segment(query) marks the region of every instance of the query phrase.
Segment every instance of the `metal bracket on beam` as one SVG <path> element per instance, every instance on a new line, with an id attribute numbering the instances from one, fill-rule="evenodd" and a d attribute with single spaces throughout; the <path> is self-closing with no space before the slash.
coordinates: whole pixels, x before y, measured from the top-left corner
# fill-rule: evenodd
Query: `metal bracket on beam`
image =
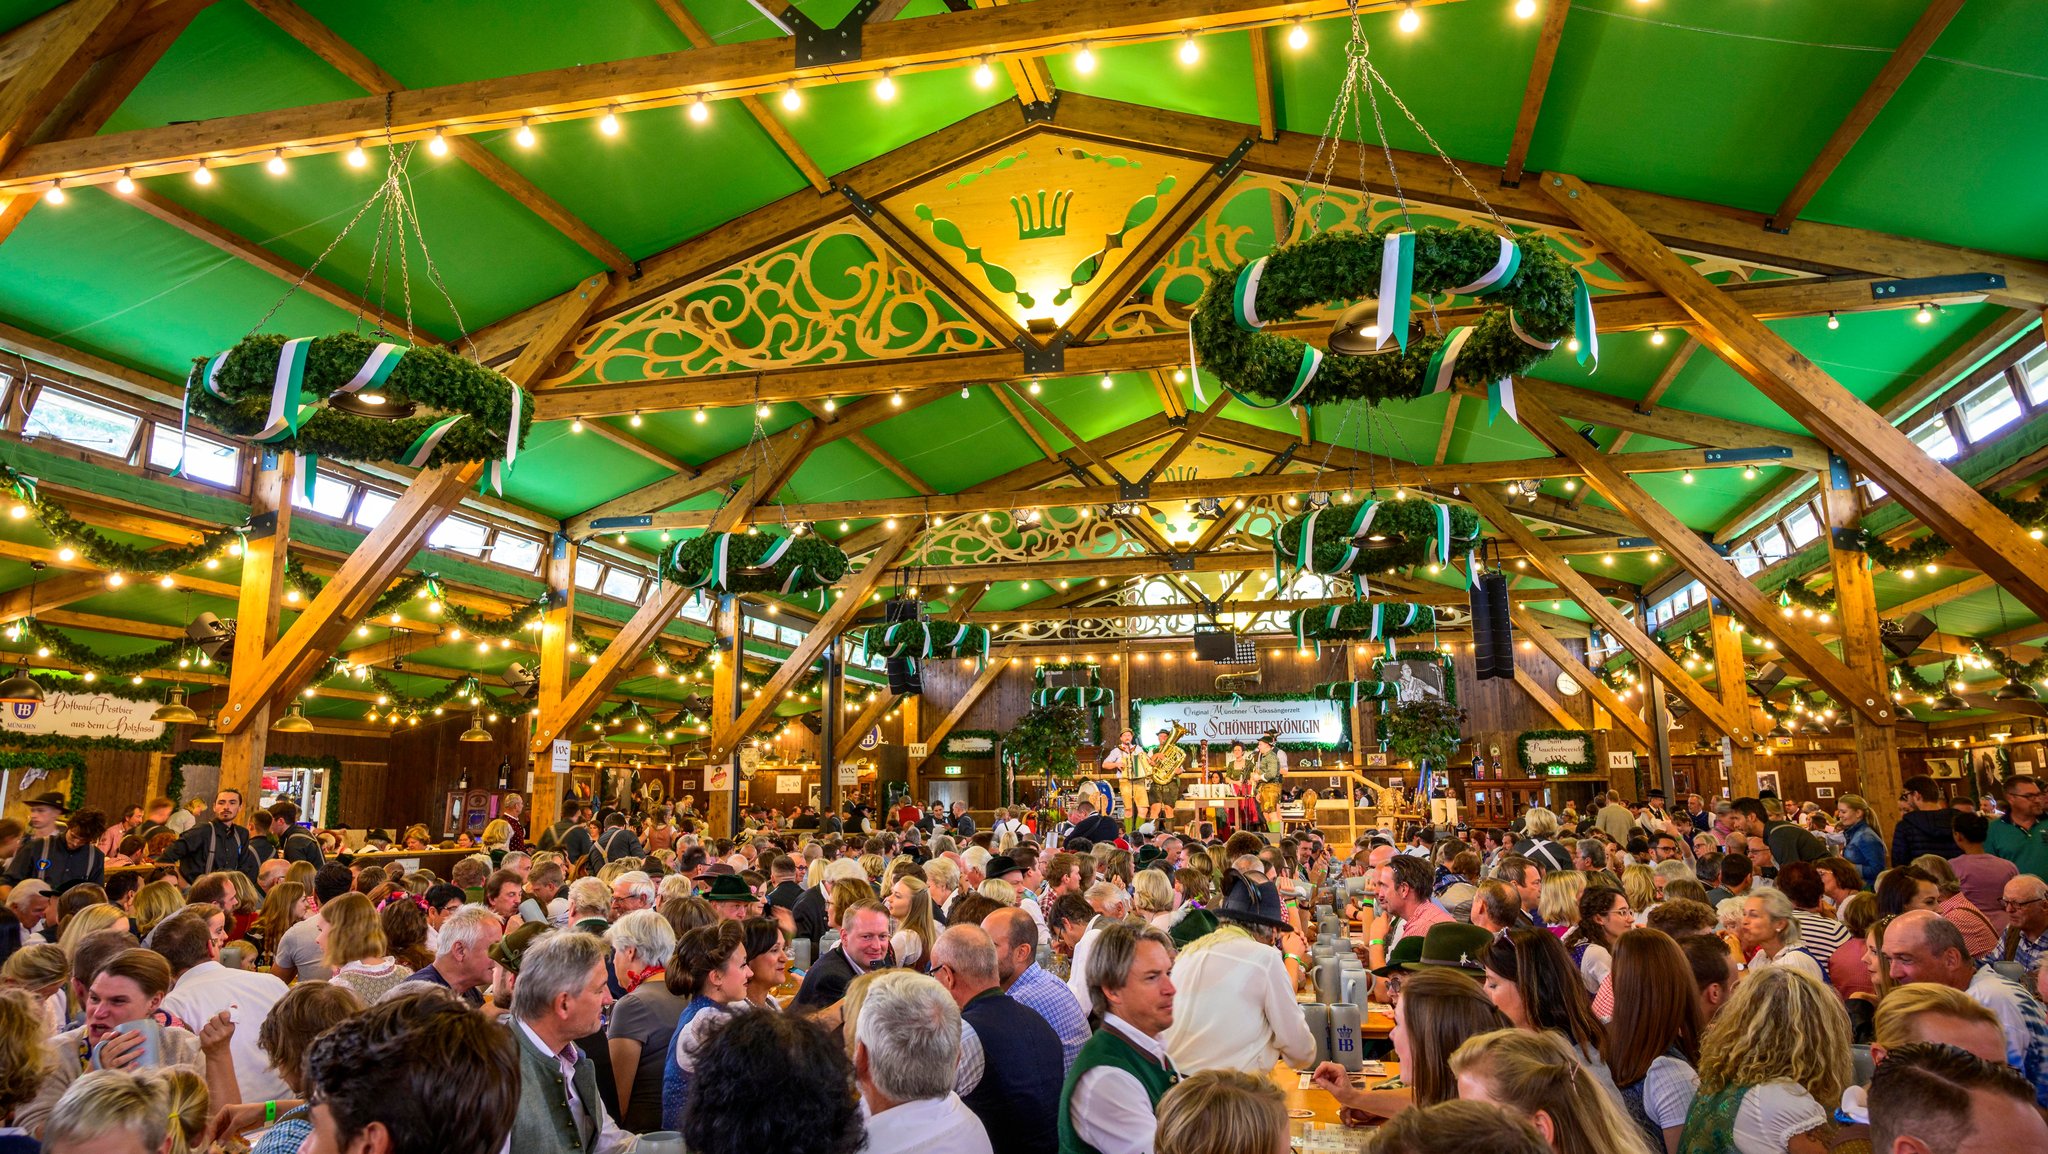
<path id="1" fill-rule="evenodd" d="M 1932 296 L 1992 292 L 2006 288 L 2006 278 L 1999 274 L 1983 273 L 1961 274 L 1871 282 L 1871 296 L 1874 301 L 1886 302 Z"/>
<path id="2" fill-rule="evenodd" d="M 1786 459 L 1794 456 L 1791 449 L 1778 446 L 1760 446 L 1754 447 L 1703 450 L 1703 462 L 1710 465 L 1746 463 L 1758 461 Z"/>
<path id="3" fill-rule="evenodd" d="M 1023 117 L 1026 124 L 1051 122 L 1055 119 L 1060 96 L 1060 92 L 1055 92 L 1050 100 L 1026 102 L 1022 106 Z"/>
<path id="4" fill-rule="evenodd" d="M 1192 553 L 1180 552 L 1165 555 L 1170 572 L 1194 572 L 1194 558 Z"/>
<path id="5" fill-rule="evenodd" d="M 619 532 L 650 527 L 652 515 L 633 515 L 631 516 L 618 516 L 593 519 L 590 524 L 591 536 L 596 536 L 606 532 Z"/>
<path id="6" fill-rule="evenodd" d="M 1028 375 L 1059 375 L 1065 372 L 1064 356 L 1071 339 L 1069 334 L 1063 332 L 1054 336 L 1050 342 L 1041 345 L 1024 338 L 1017 338 L 1015 343 L 1023 354 L 1023 372 Z"/>
<path id="7" fill-rule="evenodd" d="M 568 549 L 571 543 L 570 539 L 563 533 L 555 532 L 550 536 L 550 557 L 555 560 L 566 560 Z"/>
<path id="8" fill-rule="evenodd" d="M 1057 457 L 1058 462 L 1064 466 L 1075 479 L 1085 486 L 1091 486 L 1095 483 L 1093 478 L 1087 471 L 1084 466 L 1065 454 L 1061 454 Z"/>
<path id="9" fill-rule="evenodd" d="M 1848 463 L 1840 456 L 1831 452 L 1828 456 L 1830 485 L 1833 490 L 1843 491 L 1853 488 L 1853 477 Z"/>
<path id="10" fill-rule="evenodd" d="M 784 9 L 774 20 L 793 36 L 795 61 L 799 68 L 825 67 L 861 60 L 862 31 L 869 16 L 882 0 L 859 0 L 838 24 L 829 27 L 818 24 L 793 5 Z"/>
<path id="11" fill-rule="evenodd" d="M 279 515 L 276 509 L 252 515 L 249 519 L 246 536 L 252 538 L 262 538 L 275 536 L 278 528 Z"/>
<path id="12" fill-rule="evenodd" d="M 854 210 L 866 220 L 872 220 L 878 210 L 877 206 L 863 197 L 860 193 L 850 186 L 843 184 L 835 184 L 835 188 L 847 199 Z"/>
<path id="13" fill-rule="evenodd" d="M 1150 496 L 1151 478 L 1149 474 L 1144 478 L 1137 481 L 1130 481 L 1119 478 L 1120 498 L 1125 501 L 1141 501 L 1148 500 Z"/>
<path id="14" fill-rule="evenodd" d="M 1865 552 L 1865 539 L 1858 529 L 1846 527 L 1831 527 L 1830 532 L 1830 547 L 1839 552 Z"/>
<path id="15" fill-rule="evenodd" d="M 1216 163 L 1212 171 L 1213 175 L 1220 178 L 1230 176 L 1238 167 L 1249 152 L 1258 142 L 1257 136 L 1245 136 L 1230 153 Z"/>
<path id="16" fill-rule="evenodd" d="M 1276 472 L 1292 463 L 1294 456 L 1299 449 L 1303 447 L 1303 442 L 1297 440 L 1292 442 L 1277 454 L 1268 465 L 1269 470 Z"/>

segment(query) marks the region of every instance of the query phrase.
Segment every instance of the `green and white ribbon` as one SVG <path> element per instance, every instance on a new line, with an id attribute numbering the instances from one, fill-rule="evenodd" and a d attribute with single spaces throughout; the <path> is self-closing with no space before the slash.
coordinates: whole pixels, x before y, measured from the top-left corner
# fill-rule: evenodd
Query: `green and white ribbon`
<path id="1" fill-rule="evenodd" d="M 1535 338 L 1520 326 L 1513 310 L 1509 310 L 1508 317 L 1511 330 L 1520 341 L 1534 348 L 1545 351 L 1555 350 L 1558 342 L 1554 340 L 1544 341 Z"/>
<path id="2" fill-rule="evenodd" d="M 1578 342 L 1576 357 L 1579 364 L 1589 367 L 1589 371 L 1597 371 L 1598 350 L 1597 332 L 1589 289 L 1583 276 L 1575 268 L 1572 272 L 1574 285 L 1574 335 Z"/>
<path id="3" fill-rule="evenodd" d="M 1513 377 L 1504 377 L 1489 384 L 1489 408 L 1488 423 L 1490 427 L 1501 412 L 1505 412 L 1514 423 L 1520 424 L 1514 393 Z"/>
<path id="4" fill-rule="evenodd" d="M 179 458 L 171 473 L 175 477 L 184 477 L 189 441 L 189 412 L 191 392 L 195 376 L 206 391 L 218 399 L 226 401 L 219 388 L 219 376 L 229 353 L 224 351 L 210 358 L 198 369 L 188 376 L 181 404 Z"/>
<path id="5" fill-rule="evenodd" d="M 33 507 L 38 503 L 38 478 L 19 472 L 4 463 L 0 463 L 0 477 L 4 477 L 10 488 L 17 498 L 26 505 Z"/>
<path id="6" fill-rule="evenodd" d="M 303 406 L 302 401 L 305 367 L 312 338 L 295 338 L 285 342 L 280 350 L 266 423 L 252 439 L 259 443 L 274 444 L 295 436 L 300 423 L 313 406 Z"/>
<path id="7" fill-rule="evenodd" d="M 404 347 L 388 343 L 380 342 L 351 379 L 335 390 L 335 394 L 351 394 L 367 388 L 373 391 L 381 388 L 398 364 L 405 351 Z"/>
<path id="8" fill-rule="evenodd" d="M 1451 295 L 1478 297 L 1504 288 L 1512 283 L 1519 270 L 1522 253 L 1513 238 L 1506 236 L 1499 236 L 1500 252 L 1496 264 L 1486 273 L 1473 282 L 1447 290 Z"/>
<path id="9" fill-rule="evenodd" d="M 465 418 L 463 414 L 456 414 L 437 421 L 422 432 L 401 455 L 399 463 L 416 468 L 425 468 L 434 451 L 453 426 Z"/>
<path id="10" fill-rule="evenodd" d="M 1446 566 L 1449 562 L 1451 539 L 1451 518 L 1449 504 L 1437 503 L 1434 507 L 1438 523 L 1437 544 L 1437 564 Z M 1416 606 L 1411 604 L 1410 620 Z"/>
<path id="11" fill-rule="evenodd" d="M 1377 313 L 1378 333 L 1374 349 L 1381 347 L 1392 336 L 1405 353 L 1407 349 L 1417 234 L 1409 230 L 1396 230 L 1385 235 Z"/>
<path id="12" fill-rule="evenodd" d="M 1451 388 L 1456 372 L 1456 362 L 1473 331 L 1472 326 L 1456 326 L 1432 354 L 1425 368 L 1423 380 L 1430 393 L 1443 392 Z"/>
<path id="13" fill-rule="evenodd" d="M 1239 328 L 1249 331 L 1257 331 L 1263 328 L 1266 322 L 1258 316 L 1256 296 L 1267 258 L 1260 257 L 1241 269 L 1236 279 L 1232 298 L 1234 318 Z"/>

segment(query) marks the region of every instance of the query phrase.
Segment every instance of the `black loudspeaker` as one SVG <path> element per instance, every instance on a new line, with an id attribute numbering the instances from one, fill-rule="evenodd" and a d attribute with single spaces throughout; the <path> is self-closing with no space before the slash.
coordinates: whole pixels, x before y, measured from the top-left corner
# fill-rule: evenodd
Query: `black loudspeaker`
<path id="1" fill-rule="evenodd" d="M 889 690 L 899 696 L 920 695 L 922 689 L 920 672 L 916 660 L 908 658 L 890 658 L 885 661 Z M 886 621 L 891 624 L 918 620 L 923 604 L 915 598 L 892 598 L 885 603 Z"/>
<path id="2" fill-rule="evenodd" d="M 1512 626 L 1509 616 L 1510 598 L 1505 575 L 1494 571 L 1473 581 L 1470 591 L 1470 608 L 1477 680 L 1513 679 L 1514 671 Z"/>
<path id="3" fill-rule="evenodd" d="M 1896 656 L 1903 659 L 1912 656 L 1923 642 L 1935 632 L 1935 623 L 1923 614 L 1915 613 L 1897 621 L 1885 620 L 1880 622 L 1882 644 Z"/>
<path id="4" fill-rule="evenodd" d="M 1775 663 L 1767 663 L 1754 676 L 1747 679 L 1747 687 L 1759 697 L 1767 698 L 1786 677 L 1786 672 Z"/>

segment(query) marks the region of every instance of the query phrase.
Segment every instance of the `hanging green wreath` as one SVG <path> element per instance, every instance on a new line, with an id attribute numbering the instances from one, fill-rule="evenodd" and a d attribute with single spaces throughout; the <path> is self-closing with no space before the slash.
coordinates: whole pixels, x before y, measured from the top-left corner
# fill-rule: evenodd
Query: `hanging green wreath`
<path id="1" fill-rule="evenodd" d="M 1526 774 L 1535 776 L 1552 768 L 1560 767 L 1572 772 L 1589 772 L 1593 766 L 1594 751 L 1591 737 L 1583 731 L 1555 729 L 1525 731 L 1516 740 L 1517 761 Z M 1579 746 L 1577 756 L 1573 757 L 1538 760 L 1530 752 L 1535 742 L 1550 740 L 1573 741 Z"/>
<path id="2" fill-rule="evenodd" d="M 324 337 L 290 339 L 276 334 L 255 334 L 216 356 L 196 359 L 185 389 L 190 414 L 244 441 L 342 461 L 398 463 L 423 468 L 456 462 L 487 461 L 512 463 L 532 424 L 532 398 L 503 374 L 440 347 L 405 347 L 342 332 Z M 362 411 L 392 413 L 396 419 L 362 415 Z M 356 397 L 348 412 L 334 402 Z M 383 398 L 381 406 L 360 403 L 371 397 Z"/>
<path id="3" fill-rule="evenodd" d="M 1292 628 L 1298 644 L 1303 647 L 1324 641 L 1379 641 L 1431 632 L 1437 628 L 1437 613 L 1432 606 L 1416 604 L 1353 603 L 1344 605 L 1298 611 L 1292 615 Z"/>
<path id="4" fill-rule="evenodd" d="M 1479 515 L 1467 507 L 1423 500 L 1403 499 L 1382 501 L 1369 500 L 1356 506 L 1330 505 L 1294 517 L 1273 530 L 1276 567 L 1282 566 L 1326 576 L 1350 576 L 1360 596 L 1366 595 L 1369 575 L 1427 563 L 1447 565 L 1454 554 L 1471 550 L 1481 539 Z"/>
<path id="5" fill-rule="evenodd" d="M 715 592 L 794 593 L 831 587 L 844 577 L 850 567 L 846 554 L 830 541 L 813 534 L 798 536 L 764 533 L 705 533 L 672 545 L 662 558 L 661 579 L 689 587 Z"/>
<path id="6" fill-rule="evenodd" d="M 1197 365 L 1215 374 L 1239 398 L 1258 407 L 1364 400 L 1370 403 L 1414 398 L 1445 389 L 1456 379 L 1493 383 L 1524 373 L 1576 330 L 1581 364 L 1597 355 L 1588 291 L 1582 278 L 1539 237 L 1508 238 L 1478 227 L 1399 229 L 1391 226 L 1371 234 L 1330 231 L 1291 245 L 1211 281 L 1191 322 Z M 1380 299 L 1384 351 L 1349 356 L 1345 349 L 1367 347 L 1359 332 L 1369 318 L 1356 307 L 1339 323 L 1345 330 L 1329 356 L 1300 340 L 1259 331 L 1267 324 L 1294 318 L 1301 310 L 1321 303 Z M 1409 333 L 1410 297 L 1415 293 L 1482 298 L 1490 306 L 1475 325 Z"/>
<path id="7" fill-rule="evenodd" d="M 988 630 L 980 626 L 940 621 L 905 621 L 871 626 L 857 631 L 856 636 L 863 660 L 876 656 L 893 659 L 947 659 L 974 656 L 987 660 L 991 642 Z"/>

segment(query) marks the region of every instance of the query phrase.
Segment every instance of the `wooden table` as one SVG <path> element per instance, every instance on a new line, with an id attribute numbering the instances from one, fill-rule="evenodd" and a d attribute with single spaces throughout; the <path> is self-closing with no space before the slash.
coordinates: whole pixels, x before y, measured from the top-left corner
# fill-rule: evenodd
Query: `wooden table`
<path id="1" fill-rule="evenodd" d="M 1290 1117 L 1290 1135 L 1299 1150 L 1307 1141 L 1318 1140 L 1334 1148 L 1362 1150 L 1372 1131 L 1368 1128 L 1352 1128 L 1344 1126 L 1340 1117 L 1340 1108 L 1335 1098 L 1321 1088 L 1302 1088 L 1302 1073 L 1282 1060 L 1272 1069 L 1270 1077 L 1283 1091 Z M 1390 1060 L 1384 1063 L 1386 1072 L 1367 1076 L 1367 1086 L 1398 1075 L 1399 1063 Z"/>

